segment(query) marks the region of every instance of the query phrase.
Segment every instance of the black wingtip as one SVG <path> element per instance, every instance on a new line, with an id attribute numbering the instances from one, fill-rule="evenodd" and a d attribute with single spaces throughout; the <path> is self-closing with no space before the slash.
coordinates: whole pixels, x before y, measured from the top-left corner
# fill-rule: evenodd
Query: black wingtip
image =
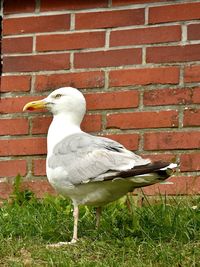
<path id="1" fill-rule="evenodd" d="M 161 169 L 166 167 L 170 165 L 170 163 L 169 162 L 159 161 L 154 161 L 156 162 L 152 162 L 146 165 L 138 166 L 136 166 L 132 169 L 125 171 L 120 172 L 119 176 L 123 178 L 129 177 L 132 176 L 145 174 L 154 172 L 161 171 Z"/>

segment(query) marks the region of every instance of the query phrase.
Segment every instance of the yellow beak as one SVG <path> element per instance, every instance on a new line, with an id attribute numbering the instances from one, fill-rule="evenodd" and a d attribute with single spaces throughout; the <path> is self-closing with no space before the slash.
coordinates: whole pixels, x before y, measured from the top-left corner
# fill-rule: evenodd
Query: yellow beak
<path id="1" fill-rule="evenodd" d="M 37 100 L 39 101 L 35 101 L 27 103 L 23 108 L 23 111 L 29 110 L 30 111 L 34 110 L 39 109 L 45 108 L 46 102 L 43 100 Z"/>

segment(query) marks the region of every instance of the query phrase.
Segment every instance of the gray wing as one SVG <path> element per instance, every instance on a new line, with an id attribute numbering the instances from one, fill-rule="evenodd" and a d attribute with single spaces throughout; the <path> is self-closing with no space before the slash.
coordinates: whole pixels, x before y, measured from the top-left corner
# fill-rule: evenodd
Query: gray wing
<path id="1" fill-rule="evenodd" d="M 55 147 L 53 151 L 53 155 L 48 159 L 48 167 L 52 169 L 61 168 L 66 175 L 66 178 L 69 183 L 74 184 L 87 183 L 85 182 L 103 180 L 107 177 L 112 176 L 120 171 L 124 171 L 132 169 L 136 166 L 145 165 L 149 163 L 150 161 L 142 158 L 128 150 L 118 142 L 112 140 L 107 138 L 94 136 L 82 132 L 80 133 L 74 134 L 67 137 L 60 142 Z"/>

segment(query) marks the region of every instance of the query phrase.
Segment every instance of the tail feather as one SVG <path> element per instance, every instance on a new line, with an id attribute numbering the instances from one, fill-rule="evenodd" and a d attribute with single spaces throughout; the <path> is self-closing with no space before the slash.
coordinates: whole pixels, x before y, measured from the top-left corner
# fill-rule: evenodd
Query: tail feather
<path id="1" fill-rule="evenodd" d="M 160 161 L 156 161 L 142 166 L 136 166 L 132 169 L 125 171 L 118 172 L 112 175 L 105 177 L 104 180 L 114 180 L 119 178 L 125 178 L 130 179 L 133 184 L 133 188 L 143 187 L 146 186 L 161 182 L 165 180 L 171 176 L 174 172 L 174 170 L 177 166 L 178 165 L 167 162 Z"/>
<path id="2" fill-rule="evenodd" d="M 125 178 L 132 176 L 140 175 L 155 172 L 162 172 L 162 168 L 163 169 L 170 165 L 170 163 L 168 162 L 159 161 L 155 161 L 155 162 L 150 163 L 146 165 L 138 166 L 136 166 L 132 169 L 125 171 L 120 172 L 119 175 L 120 177 Z"/>
<path id="3" fill-rule="evenodd" d="M 177 164 L 172 164 L 165 162 L 156 162 L 149 164 L 148 173 L 147 173 L 136 175 L 131 179 L 134 183 L 134 188 L 144 187 L 158 183 L 160 183 L 164 181 L 171 176 L 172 176 L 177 166 Z M 165 164 L 164 168 L 160 166 L 164 165 Z M 141 180 L 142 177 L 142 182 Z"/>

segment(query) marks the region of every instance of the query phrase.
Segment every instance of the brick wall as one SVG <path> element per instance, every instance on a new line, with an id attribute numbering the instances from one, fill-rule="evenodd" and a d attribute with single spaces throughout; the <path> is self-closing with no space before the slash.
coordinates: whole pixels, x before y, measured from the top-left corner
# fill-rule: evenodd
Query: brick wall
<path id="1" fill-rule="evenodd" d="M 177 193 L 186 194 L 200 192 L 200 86 L 200 1 L 128 0 L 114 0 L 60 1 L 43 0 L 37 1 L 13 0 L 4 0 L 2 54 L 3 52 L 3 73 L 1 85 L 0 154 L 1 159 L 0 166 L 0 196 L 5 198 L 11 189 L 11 181 L 18 172 L 25 178 L 25 183 L 38 193 L 51 190 L 45 178 L 46 133 L 51 119 L 50 114 L 34 112 L 28 114 L 22 112 L 23 105 L 28 101 L 45 96 L 54 89 L 64 86 L 75 86 L 84 92 L 88 103 L 88 112 L 82 126 L 84 130 L 96 134 L 100 133 L 121 142 L 128 148 L 153 159 L 177 160 L 180 164 L 181 172 L 172 180 L 175 184 L 154 186 L 145 189 L 147 193 L 164 192 L 171 194 Z"/>

